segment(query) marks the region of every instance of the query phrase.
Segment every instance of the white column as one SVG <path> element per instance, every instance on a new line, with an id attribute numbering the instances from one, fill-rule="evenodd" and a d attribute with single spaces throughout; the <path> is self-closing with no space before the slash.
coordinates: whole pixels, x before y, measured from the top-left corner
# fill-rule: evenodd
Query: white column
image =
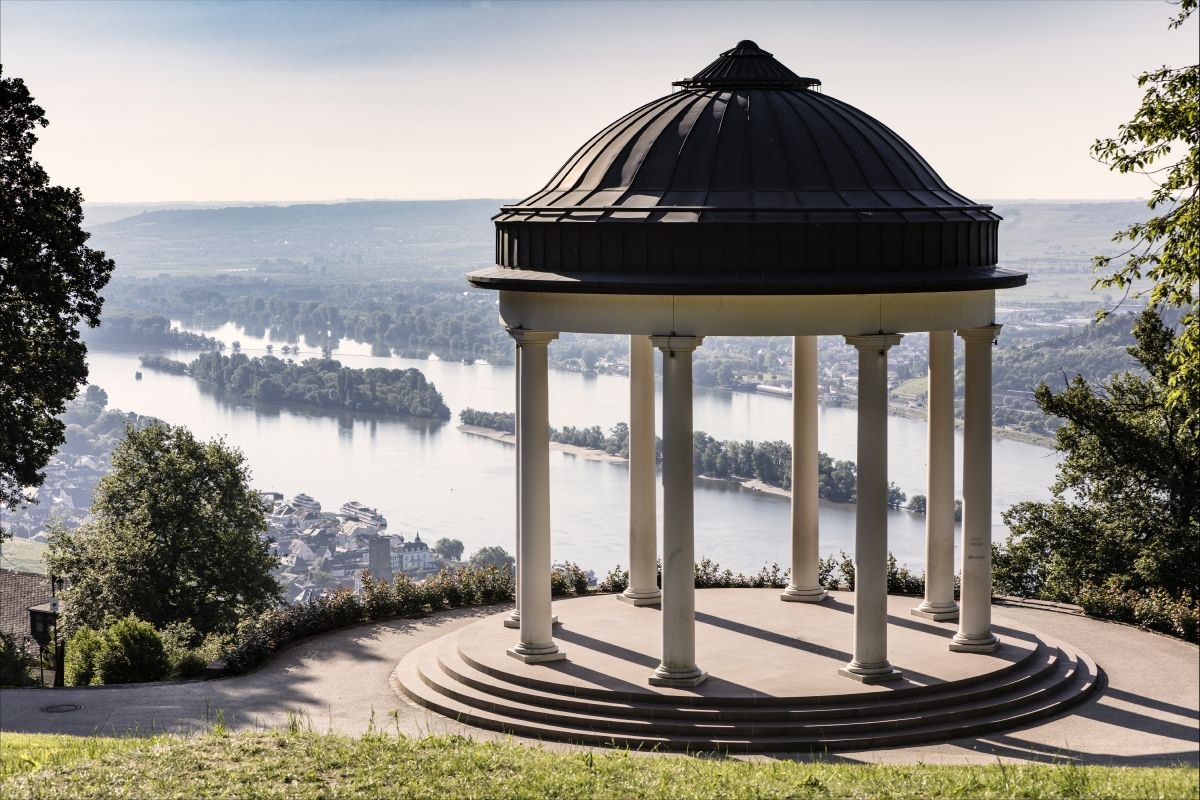
<path id="1" fill-rule="evenodd" d="M 794 340 L 793 379 L 792 499 L 791 506 L 791 583 L 781 595 L 781 600 L 799 602 L 819 602 L 828 596 L 820 584 L 818 572 L 819 550 L 818 443 L 817 374 L 817 336 L 795 336 Z"/>
<path id="2" fill-rule="evenodd" d="M 550 577 L 551 563 L 549 477 L 549 441 L 547 345 L 559 335 L 555 332 L 508 329 L 520 348 L 519 399 L 517 441 L 520 499 L 519 591 L 520 595 L 519 642 L 506 652 L 527 663 L 557 660 L 565 657 L 553 641 L 552 630 Z"/>
<path id="3" fill-rule="evenodd" d="M 661 611 L 662 621 L 662 661 L 649 681 L 653 686 L 695 687 L 707 677 L 695 662 L 694 515 L 693 478 L 692 374 L 692 353 L 703 337 L 675 336 L 653 336 L 650 341 L 663 352 L 663 449 L 664 535 Z"/>
<path id="4" fill-rule="evenodd" d="M 992 425 L 991 350 L 1002 326 L 994 325 L 957 331 L 966 344 L 965 365 L 963 504 L 963 538 L 961 552 L 961 598 L 958 630 L 949 647 L 956 652 L 993 652 L 999 643 L 991 630 L 992 565 L 991 560 L 991 447 Z"/>
<path id="5" fill-rule="evenodd" d="M 930 331 L 929 336 L 927 385 L 928 389 L 926 539 L 925 595 L 923 601 L 910 611 L 913 615 L 937 621 L 949 621 L 958 619 L 958 607 L 954 599 L 954 411 L 953 336 L 952 331 Z"/>
<path id="6" fill-rule="evenodd" d="M 857 467 L 855 553 L 854 559 L 855 581 L 853 658 L 839 673 L 864 683 L 875 683 L 900 678 L 901 674 L 887 660 L 887 386 L 887 350 L 899 342 L 902 336 L 892 334 L 846 336 L 846 341 L 858 349 Z"/>
<path id="7" fill-rule="evenodd" d="M 629 504 L 629 585 L 619 599 L 639 606 L 659 604 L 661 595 L 657 579 L 656 481 L 654 349 L 648 336 L 630 336 Z"/>
<path id="8" fill-rule="evenodd" d="M 519 628 L 520 613 L 521 537 L 521 471 L 520 450 L 518 446 L 517 451 L 516 479 L 515 528 L 516 535 L 515 546 L 515 564 L 514 568 L 515 606 L 510 615 L 503 620 L 503 625 L 508 628 Z M 521 346 L 515 342 L 514 363 L 515 391 L 514 436 L 520 429 L 521 399 Z"/>

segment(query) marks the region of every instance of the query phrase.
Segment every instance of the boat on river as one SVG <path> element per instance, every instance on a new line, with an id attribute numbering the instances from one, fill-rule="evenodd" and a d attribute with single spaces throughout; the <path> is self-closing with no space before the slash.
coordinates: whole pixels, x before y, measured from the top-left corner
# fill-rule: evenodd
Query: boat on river
<path id="1" fill-rule="evenodd" d="M 364 523 L 369 524 L 382 529 L 387 527 L 387 521 L 382 515 L 378 513 L 377 509 L 368 507 L 364 504 L 357 501 L 347 501 L 340 509 L 340 513 L 351 519 L 356 519 Z"/>

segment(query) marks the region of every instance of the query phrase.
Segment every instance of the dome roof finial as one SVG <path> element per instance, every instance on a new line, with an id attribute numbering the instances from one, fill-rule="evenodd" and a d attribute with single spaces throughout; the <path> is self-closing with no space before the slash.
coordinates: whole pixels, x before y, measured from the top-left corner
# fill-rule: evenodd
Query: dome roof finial
<path id="1" fill-rule="evenodd" d="M 719 57 L 691 78 L 674 82 L 673 85 L 689 89 L 727 89 L 748 88 L 794 89 L 803 90 L 818 88 L 821 84 L 819 79 L 799 76 L 774 58 L 773 54 L 760 48 L 753 40 L 745 39 L 738 42 L 735 47 L 722 53 Z"/>

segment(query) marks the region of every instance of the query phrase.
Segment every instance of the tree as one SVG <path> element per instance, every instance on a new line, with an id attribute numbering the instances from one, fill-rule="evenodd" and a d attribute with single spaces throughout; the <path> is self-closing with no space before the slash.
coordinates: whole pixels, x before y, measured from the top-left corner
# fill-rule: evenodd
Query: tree
<path id="1" fill-rule="evenodd" d="M 488 546 L 477 551 L 469 558 L 469 565 L 473 567 L 483 567 L 491 565 L 501 569 L 506 569 L 511 572 L 515 570 L 515 560 L 509 553 L 499 546 Z"/>
<path id="2" fill-rule="evenodd" d="M 243 455 L 220 440 L 200 442 L 185 428 L 155 422 L 140 431 L 130 426 L 112 454 L 112 469 L 97 485 L 92 508 L 94 519 L 74 531 L 56 530 L 45 558 L 51 573 L 70 579 L 66 594 L 73 623 L 98 628 L 131 614 L 160 628 L 175 622 L 188 622 L 201 634 L 232 631 L 243 617 L 266 610 L 280 600 L 280 587 L 270 573 L 277 561 L 263 535 L 268 526 L 256 492 L 251 488 Z"/>
<path id="3" fill-rule="evenodd" d="M 431 549 L 437 554 L 450 561 L 460 561 L 464 550 L 464 543 L 456 539 L 439 538 Z"/>
<path id="4" fill-rule="evenodd" d="M 1138 86 L 1146 89 L 1141 104 L 1130 122 L 1119 126 L 1116 137 L 1096 141 L 1091 148 L 1093 156 L 1119 173 L 1139 173 L 1149 176 L 1156 184 L 1146 205 L 1159 214 L 1115 233 L 1113 241 L 1128 243 L 1128 248 L 1118 256 L 1097 256 L 1092 260 L 1095 270 L 1110 271 L 1115 260 L 1126 259 L 1113 273 L 1096 281 L 1095 287 L 1118 287 L 1128 292 L 1135 280 L 1146 277 L 1153 281 L 1148 300 L 1152 308 L 1182 309 L 1183 313 L 1167 359 L 1171 367 L 1165 386 L 1167 403 L 1186 409 L 1192 417 L 1200 417 L 1200 313 L 1197 308 L 1197 286 L 1200 281 L 1200 64 L 1178 68 L 1162 67 L 1139 75 Z M 1170 28 L 1178 28 L 1195 12 L 1198 0 L 1180 0 L 1180 14 L 1170 22 Z"/>
<path id="5" fill-rule="evenodd" d="M 1019 503 L 1002 515 L 1012 533 L 995 554 L 995 575 L 999 591 L 1077 603 L 1085 584 L 1096 586 L 1115 580 L 1121 590 L 1165 590 L 1176 597 L 1198 594 L 1196 565 L 1200 562 L 1200 428 L 1192 415 L 1168 401 L 1173 335 L 1152 310 L 1145 311 L 1134 328 L 1135 344 L 1129 351 L 1146 370 L 1146 377 L 1131 372 L 1118 375 L 1099 388 L 1078 377 L 1057 395 L 1042 383 L 1034 394 L 1042 410 L 1067 420 L 1056 434 L 1056 447 L 1064 456 L 1050 503 Z"/>
<path id="6" fill-rule="evenodd" d="M 901 508 L 907 499 L 906 493 L 902 491 L 898 485 L 893 482 L 889 482 L 887 489 L 887 505 L 891 508 Z"/>
<path id="7" fill-rule="evenodd" d="M 907 508 L 910 512 L 923 514 L 927 513 L 927 499 L 925 495 L 921 494 L 915 494 L 909 499 Z"/>
<path id="8" fill-rule="evenodd" d="M 64 424 L 56 418 L 87 378 L 86 349 L 78 330 L 81 321 L 91 327 L 99 325 L 102 300 L 98 293 L 108 281 L 115 264 L 101 252 L 85 246 L 90 235 L 82 230 L 81 191 L 52 185 L 44 169 L 32 157 L 36 128 L 48 125 L 43 109 L 35 104 L 21 78 L 5 78 L 0 67 L 0 507 L 13 507 L 25 500 L 21 489 L 40 485 L 44 477 L 43 468 L 64 440 Z"/>

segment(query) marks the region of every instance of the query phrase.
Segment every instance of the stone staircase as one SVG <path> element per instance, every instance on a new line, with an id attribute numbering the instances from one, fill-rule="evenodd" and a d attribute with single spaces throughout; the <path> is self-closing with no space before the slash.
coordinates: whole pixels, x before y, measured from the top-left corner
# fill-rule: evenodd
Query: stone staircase
<path id="1" fill-rule="evenodd" d="M 747 752 L 880 748 L 946 740 L 1014 728 L 1061 713 L 1083 701 L 1103 683 L 1103 674 L 1090 658 L 1067 645 L 1039 635 L 1026 654 L 1004 668 L 971 677 L 924 686 L 904 686 L 893 690 L 802 697 L 750 696 L 718 693 L 663 693 L 630 685 L 624 690 L 561 681 L 552 667 L 542 667 L 538 678 L 511 658 L 511 668 L 492 652 L 483 650 L 469 627 L 419 647 L 402 660 L 391 677 L 396 691 L 420 706 L 469 725 L 529 738 L 642 749 Z"/>

